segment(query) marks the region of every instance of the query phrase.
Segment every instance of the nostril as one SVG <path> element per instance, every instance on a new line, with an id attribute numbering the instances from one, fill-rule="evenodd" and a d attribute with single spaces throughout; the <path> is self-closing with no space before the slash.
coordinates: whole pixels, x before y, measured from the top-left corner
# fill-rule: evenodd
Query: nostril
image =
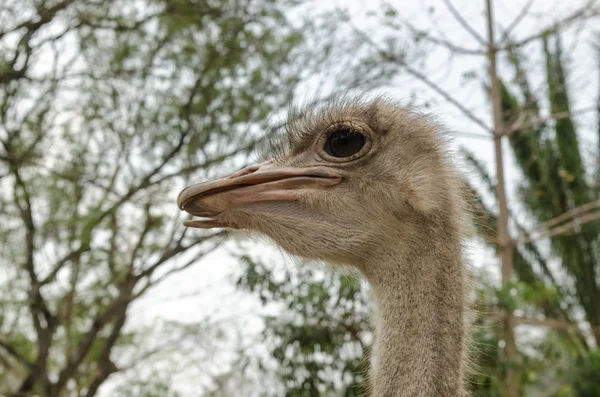
<path id="1" fill-rule="evenodd" d="M 227 178 L 230 179 L 238 178 L 239 177 L 253 173 L 259 169 L 259 166 L 254 165 L 245 168 L 239 171 L 229 175 Z"/>
<path id="2" fill-rule="evenodd" d="M 264 166 L 269 162 L 264 162 L 266 163 L 257 164 L 246 167 L 239 171 L 228 176 L 227 178 L 230 179 L 237 178 L 246 175 L 251 174 L 257 171 L 262 167 L 264 168 Z"/>

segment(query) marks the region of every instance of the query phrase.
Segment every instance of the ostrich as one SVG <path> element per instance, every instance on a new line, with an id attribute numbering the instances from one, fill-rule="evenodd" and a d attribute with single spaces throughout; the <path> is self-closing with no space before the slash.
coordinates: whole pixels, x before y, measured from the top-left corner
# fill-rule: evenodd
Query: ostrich
<path id="1" fill-rule="evenodd" d="M 244 229 L 268 237 L 290 254 L 313 260 L 322 260 L 335 267 L 348 267 L 358 270 L 370 284 L 376 307 L 375 326 L 374 363 L 370 371 L 371 396 L 376 397 L 454 397 L 467 395 L 465 379 L 469 333 L 468 318 L 467 279 L 462 242 L 463 214 L 462 179 L 446 153 L 439 126 L 423 116 L 383 98 L 335 100 L 319 110 L 309 110 L 291 118 L 287 126 L 288 146 L 271 160 L 247 168 L 225 177 L 187 187 L 178 195 L 179 208 L 200 218 L 184 222 L 187 227 Z"/>

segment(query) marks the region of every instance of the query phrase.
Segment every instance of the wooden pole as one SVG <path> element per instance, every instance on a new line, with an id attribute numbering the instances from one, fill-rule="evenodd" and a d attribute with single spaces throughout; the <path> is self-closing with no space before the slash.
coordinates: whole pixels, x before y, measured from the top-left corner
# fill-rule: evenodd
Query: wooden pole
<path id="1" fill-rule="evenodd" d="M 495 164 L 497 177 L 496 194 L 499 209 L 497 227 L 498 250 L 501 262 L 502 287 L 506 287 L 511 282 L 513 271 L 513 252 L 514 246 L 511 239 L 508 226 L 508 212 L 503 163 L 502 137 L 504 136 L 505 128 L 503 116 L 501 92 L 497 74 L 497 50 L 494 39 L 494 24 L 492 4 L 492 0 L 486 0 L 486 6 L 488 37 L 488 49 L 490 88 L 490 93 L 493 109 Z M 500 380 L 500 387 L 502 396 L 509 397 L 519 397 L 518 381 L 515 375 L 514 365 L 517 361 L 517 353 L 511 311 L 507 311 L 502 322 L 504 346 L 504 352 L 502 356 L 503 376 Z"/>

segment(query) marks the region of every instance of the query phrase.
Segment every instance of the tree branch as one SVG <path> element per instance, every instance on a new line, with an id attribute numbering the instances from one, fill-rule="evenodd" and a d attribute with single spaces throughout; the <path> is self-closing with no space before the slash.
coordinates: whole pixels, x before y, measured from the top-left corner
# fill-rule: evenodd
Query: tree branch
<path id="1" fill-rule="evenodd" d="M 566 17 L 557 21 L 556 21 L 549 26 L 534 34 L 528 36 L 514 43 L 510 43 L 503 47 L 497 50 L 507 50 L 511 51 L 517 48 L 525 45 L 542 38 L 547 35 L 554 32 L 558 29 L 567 27 L 576 22 L 595 17 L 600 16 L 600 8 L 595 4 L 597 0 L 591 0 L 586 3 L 586 5 L 575 11 Z"/>
<path id="2" fill-rule="evenodd" d="M 23 365 L 29 369 L 30 370 L 34 369 L 34 364 L 30 362 L 21 354 L 17 351 L 9 344 L 3 341 L 0 341 L 0 347 L 1 347 Z"/>
<path id="3" fill-rule="evenodd" d="M 540 224 L 528 232 L 528 236 L 533 234 L 547 232 L 551 230 L 556 226 L 570 219 L 574 220 L 579 219 L 577 217 L 597 208 L 600 208 L 600 200 L 596 200 L 574 208 Z M 527 237 L 523 234 L 521 234 L 518 239 L 519 243 L 536 240 L 536 238 Z"/>
<path id="4" fill-rule="evenodd" d="M 596 220 L 600 220 L 600 211 L 581 216 L 572 220 L 573 221 L 568 222 L 563 225 L 555 227 L 546 231 L 546 232 L 539 235 L 526 238 L 519 239 L 517 243 L 523 243 L 535 241 L 556 236 L 567 232 L 572 231 L 585 224 Z"/>
<path id="5" fill-rule="evenodd" d="M 68 263 L 77 260 L 82 254 L 91 248 L 88 246 L 81 245 L 80 247 L 70 252 L 57 261 L 51 268 L 52 268 L 51 272 L 43 279 L 40 281 L 40 285 L 44 285 L 53 281 L 56 276 L 61 269 Z"/>
<path id="6" fill-rule="evenodd" d="M 509 36 L 511 32 L 523 19 L 526 16 L 534 1 L 535 0 L 528 0 L 528 1 L 517 16 L 509 25 L 503 34 L 503 38 L 500 41 L 501 44 L 507 41 Z"/>
<path id="7" fill-rule="evenodd" d="M 544 117 L 525 122 L 524 117 L 520 117 L 526 113 L 521 113 L 518 120 L 509 128 L 505 131 L 504 135 L 510 136 L 520 130 L 531 128 L 552 120 L 559 120 L 563 119 L 570 118 L 575 115 L 588 112 L 597 110 L 597 107 L 587 107 L 577 110 L 560 112 Z"/>
<path id="8" fill-rule="evenodd" d="M 90 328 L 82 338 L 74 355 L 68 361 L 64 368 L 60 371 L 58 379 L 52 388 L 53 396 L 58 396 L 67 383 L 73 376 L 87 355 L 93 344 L 97 339 L 99 333 L 115 316 L 119 317 L 124 309 L 125 312 L 131 300 L 131 294 L 136 282 L 135 278 L 127 275 L 120 288 L 120 294 L 103 313 L 95 318 Z"/>
<path id="9" fill-rule="evenodd" d="M 422 73 L 411 67 L 403 60 L 388 52 L 382 48 L 370 37 L 353 25 L 352 26 L 354 31 L 368 44 L 380 54 L 385 59 L 389 61 L 395 62 L 402 66 L 407 72 L 421 81 L 431 88 L 446 100 L 457 108 L 468 118 L 486 131 L 491 133 L 492 129 L 485 122 L 476 116 L 457 100 L 439 86 L 430 80 Z"/>
<path id="10" fill-rule="evenodd" d="M 460 14 L 454 7 L 450 0 L 444 0 L 444 2 L 451 13 L 455 18 L 461 25 L 466 30 L 480 43 L 485 46 L 487 46 L 487 41 L 480 35 L 464 20 Z"/>
<path id="11" fill-rule="evenodd" d="M 146 283 L 142 288 L 142 289 L 135 294 L 134 299 L 136 299 L 144 293 L 150 288 L 155 285 L 163 281 L 167 278 L 175 273 L 179 272 L 186 269 L 198 261 L 199 257 L 202 257 L 211 252 L 219 246 L 220 242 L 216 242 L 214 246 L 206 250 L 197 256 L 187 261 L 183 264 L 169 270 L 163 274 L 158 278 L 154 280 L 148 279 Z M 204 239 L 205 242 L 208 238 L 219 237 L 224 237 L 226 234 L 226 232 L 220 232 Z M 151 276 L 152 272 L 151 272 L 146 275 Z"/>
<path id="12" fill-rule="evenodd" d="M 577 323 L 568 322 L 553 318 L 548 318 L 540 319 L 532 317 L 526 317 L 513 315 L 512 319 L 516 324 L 514 325 L 526 325 L 546 327 L 561 331 L 569 330 L 573 330 L 579 334 L 579 335 L 583 335 L 581 329 Z M 500 310 L 496 313 L 498 317 L 504 317 L 504 311 Z M 590 326 L 592 330 L 599 328 L 591 325 Z"/>
<path id="13" fill-rule="evenodd" d="M 29 309 L 37 336 L 38 350 L 35 364 L 32 369 L 29 375 L 21 385 L 18 392 L 23 394 L 29 391 L 34 387 L 35 383 L 40 383 L 46 390 L 49 386 L 50 382 L 48 378 L 46 365 L 52 341 L 52 337 L 57 324 L 54 317 L 50 312 L 40 290 L 40 284 L 35 269 L 34 257 L 35 247 L 35 236 L 36 228 L 33 220 L 31 198 L 25 183 L 22 178 L 17 167 L 11 165 L 16 184 L 14 191 L 14 200 L 21 214 L 21 217 L 25 227 L 25 238 L 26 260 L 24 266 L 29 276 L 30 281 L 29 302 Z M 17 190 L 20 190 L 22 197 L 19 197 Z M 43 317 L 44 323 L 41 322 Z"/>
<path id="14" fill-rule="evenodd" d="M 413 25 L 409 22 L 403 20 L 402 23 L 409 28 L 418 39 L 423 39 L 432 43 L 433 44 L 441 46 L 456 54 L 467 55 L 486 55 L 488 51 L 484 50 L 471 49 L 462 47 L 442 38 L 435 37 L 431 35 L 425 31 L 418 29 Z"/>
<path id="15" fill-rule="evenodd" d="M 137 242 L 132 252 L 129 265 L 129 270 L 133 269 L 135 260 L 137 258 L 137 254 L 142 247 L 144 243 L 145 238 L 151 229 L 153 225 L 153 221 L 150 212 L 150 206 L 148 203 L 145 208 L 146 214 L 146 218 L 145 223 L 143 229 L 140 234 Z"/>
<path id="16" fill-rule="evenodd" d="M 105 341 L 97 363 L 99 372 L 91 383 L 85 396 L 88 397 L 93 397 L 96 393 L 98 389 L 111 374 L 116 372 L 119 370 L 110 358 L 111 351 L 116 343 L 126 319 L 126 314 L 128 305 L 124 305 L 117 317 L 110 334 Z"/>
<path id="17" fill-rule="evenodd" d="M 74 0 L 63 0 L 48 8 L 41 8 L 37 10 L 37 16 L 40 17 L 22 23 L 16 26 L 9 30 L 0 32 L 0 39 L 5 35 L 12 32 L 25 28 L 30 32 L 34 32 L 44 25 L 50 22 L 55 16 L 58 12 L 64 9 L 70 5 Z"/>
<path id="18" fill-rule="evenodd" d="M 159 259 L 134 277 L 139 280 L 144 277 L 151 275 L 158 267 L 179 254 L 184 252 L 200 243 L 206 241 L 203 239 L 199 239 L 185 246 L 184 246 L 179 243 L 174 247 L 164 252 Z"/>

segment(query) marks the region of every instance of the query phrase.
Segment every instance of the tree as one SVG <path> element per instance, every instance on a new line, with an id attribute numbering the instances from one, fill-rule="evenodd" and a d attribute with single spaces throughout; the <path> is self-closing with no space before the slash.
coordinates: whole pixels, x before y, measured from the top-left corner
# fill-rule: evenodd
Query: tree
<path id="1" fill-rule="evenodd" d="M 521 68 L 518 55 L 513 56 L 517 84 L 521 91 L 518 98 L 506 85 L 502 85 L 502 106 L 506 124 L 515 126 L 509 133 L 509 141 L 518 165 L 524 177 L 519 186 L 519 200 L 540 226 L 532 230 L 521 230 L 520 244 L 516 252 L 515 268 L 524 296 L 530 296 L 519 305 L 509 302 L 511 298 L 501 301 L 501 307 L 511 306 L 530 311 L 541 310 L 544 315 L 559 321 L 549 321 L 546 325 L 552 326 L 567 337 L 568 341 L 578 347 L 578 352 L 583 353 L 589 349 L 588 342 L 575 318 L 575 313 L 580 309 L 585 315 L 585 320 L 591 327 L 591 336 L 597 343 L 600 330 L 598 318 L 597 297 L 600 286 L 598 282 L 599 229 L 598 216 L 594 211 L 597 205 L 598 189 L 594 182 L 594 172 L 585 172 L 595 167 L 585 167 L 585 155 L 579 143 L 576 131 L 574 115 L 571 110 L 569 92 L 560 42 L 560 36 L 543 38 L 543 49 L 546 60 L 548 99 L 554 122 L 540 121 L 539 109 L 542 101 L 531 92 L 527 74 Z M 473 156 L 469 153 L 467 157 L 490 189 L 494 189 L 494 184 Z M 568 277 L 562 277 L 548 265 L 553 256 L 560 258 L 561 268 Z M 550 237 L 551 252 L 544 256 L 537 242 Z M 487 207 L 484 211 L 494 225 L 495 217 Z M 595 162 L 600 156 L 598 151 L 590 160 Z M 553 37 L 554 49 L 549 45 Z M 536 288 L 536 294 L 530 294 Z"/>
<path id="2" fill-rule="evenodd" d="M 116 358 L 114 352 L 136 348 L 135 332 L 125 330 L 132 303 L 171 274 L 187 269 L 223 241 L 223 233 L 192 234 L 180 226 L 182 219 L 174 216 L 174 189 L 202 176 L 225 160 L 243 157 L 254 146 L 258 130 L 268 126 L 267 116 L 288 101 L 298 78 L 294 66 L 302 35 L 288 23 L 283 11 L 292 4 L 284 1 L 240 1 L 210 2 L 186 0 L 108 1 L 66 0 L 5 1 L 0 6 L 0 209 L 1 290 L 0 321 L 0 394 L 15 396 L 93 396 L 112 374 L 133 364 Z M 152 353 L 141 348 L 132 355 L 133 361 Z"/>

